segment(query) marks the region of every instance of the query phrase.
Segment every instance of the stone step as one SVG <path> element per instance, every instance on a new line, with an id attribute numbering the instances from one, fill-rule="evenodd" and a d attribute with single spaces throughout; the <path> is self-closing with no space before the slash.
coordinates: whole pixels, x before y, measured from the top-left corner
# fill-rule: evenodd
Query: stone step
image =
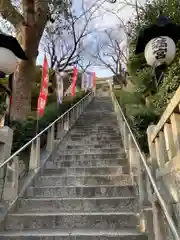
<path id="1" fill-rule="evenodd" d="M 111 125 L 111 129 L 110 127 L 104 127 L 98 126 L 100 127 L 95 126 L 92 128 L 80 128 L 76 127 L 76 124 L 75 127 L 72 129 L 71 129 L 70 133 L 96 133 L 98 132 L 107 134 L 108 133 L 112 134 L 115 133 L 119 133 L 119 129 L 116 125 L 116 129 L 115 126 L 113 129 Z"/>
<path id="2" fill-rule="evenodd" d="M 20 199 L 17 204 L 18 213 L 19 212 L 50 212 L 50 213 L 54 212 L 54 213 L 59 211 L 64 212 L 109 212 L 109 211 L 113 212 L 120 211 L 137 212 L 137 199 L 134 197 L 111 197 L 107 198 L 44 198 L 38 198 Z"/>
<path id="3" fill-rule="evenodd" d="M 86 131 L 84 132 L 88 131 L 86 132 L 93 131 L 91 132 L 95 131 L 99 130 L 97 131 L 108 132 L 115 132 L 113 131 L 117 132 L 118 131 L 117 124 L 113 126 L 111 125 L 105 125 L 107 126 L 101 125 L 96 125 L 92 128 L 84 126 L 85 127 L 81 126 L 83 127 L 78 127 L 76 124 L 71 130 L 71 132 L 75 131 L 74 132 L 78 131 L 82 132 Z"/>
<path id="4" fill-rule="evenodd" d="M 120 134 L 117 128 L 117 131 L 107 131 L 96 129 L 98 130 L 93 130 L 89 131 L 91 130 L 87 131 L 88 130 L 82 131 L 84 130 L 78 130 L 69 132 L 69 135 L 72 136 L 86 136 L 88 135 L 93 136 L 98 134 L 98 136 L 107 136 L 116 137 L 120 137 Z"/>
<path id="5" fill-rule="evenodd" d="M 117 118 L 114 112 L 112 111 L 96 111 L 92 110 L 94 111 L 88 111 L 84 112 L 82 116 L 81 115 L 77 122 L 79 123 L 79 122 L 87 120 L 88 122 L 89 123 L 93 121 L 99 121 L 99 124 L 103 124 L 105 122 L 107 124 L 109 123 L 110 124 L 111 119 L 114 124 L 117 119 Z"/>
<path id="6" fill-rule="evenodd" d="M 83 113 L 83 115 L 87 113 L 95 114 L 99 114 L 101 113 L 105 115 L 106 114 L 114 113 L 114 110 L 112 104 L 110 106 L 108 102 L 107 104 L 106 102 L 106 106 L 101 104 L 103 103 L 101 102 L 97 102 L 96 104 L 90 105 L 89 105 L 88 109 L 87 107 Z M 107 106 L 108 104 L 109 106 Z"/>
<path id="7" fill-rule="evenodd" d="M 55 186 L 47 187 L 34 187 L 32 186 L 28 187 L 25 193 L 25 197 L 42 197 L 46 198 L 53 197 L 69 197 L 67 198 L 74 197 L 80 197 L 84 198 L 97 197 L 131 197 L 136 195 L 136 190 L 134 186 L 133 185 L 125 186 L 113 186 L 109 185 L 105 186 L 106 185 L 102 186 L 97 185 L 99 186 L 67 186 L 59 187 Z"/>
<path id="8" fill-rule="evenodd" d="M 119 154 L 123 153 L 124 155 L 124 151 L 122 147 L 123 146 L 119 146 L 119 149 L 118 147 L 113 149 L 112 148 L 106 149 L 90 149 L 86 148 L 82 149 L 74 149 L 76 148 L 69 150 L 71 149 L 59 149 L 58 151 L 59 155 L 74 155 L 72 156 L 76 155 L 93 154 L 112 154 L 117 153 L 115 154 L 121 153 Z"/>
<path id="9" fill-rule="evenodd" d="M 91 132 L 87 133 L 87 132 L 82 133 L 80 132 L 81 133 L 75 132 L 77 133 L 71 133 L 71 131 L 68 135 L 69 138 L 87 138 L 87 137 L 91 139 L 91 138 L 95 139 L 95 138 L 99 140 L 104 139 L 120 139 L 120 134 L 118 133 L 106 133 L 98 131 L 96 132 Z"/>
<path id="10" fill-rule="evenodd" d="M 105 229 L 101 230 L 91 229 L 77 229 L 67 230 L 51 229 L 46 228 L 37 230 L 19 231 L 11 231 L 3 233 L 0 233 L 0 239 L 3 240 L 148 240 L 148 237 L 144 235 L 139 233 L 138 231 L 134 229 L 122 230 L 110 231 Z"/>
<path id="11" fill-rule="evenodd" d="M 74 126 L 71 131 L 75 130 L 79 130 L 84 131 L 82 130 L 89 131 L 96 129 L 108 131 L 112 131 L 111 130 L 113 131 L 117 129 L 118 127 L 117 120 L 116 122 L 115 120 L 113 125 L 111 121 L 110 120 L 109 124 L 97 124 L 92 127 L 94 128 L 84 125 L 80 125 L 79 127 L 78 120 L 77 122 Z"/>
<path id="12" fill-rule="evenodd" d="M 100 126 L 100 124 L 103 125 L 103 124 L 110 125 L 111 121 L 113 125 L 114 124 L 117 124 L 117 118 L 114 112 L 106 111 L 107 112 L 88 111 L 90 112 L 86 112 L 78 119 L 77 124 L 77 125 L 81 123 L 83 123 L 87 121 L 87 125 L 86 126 L 90 124 L 90 123 L 97 122 Z"/>
<path id="13" fill-rule="evenodd" d="M 84 160 L 67 160 L 63 161 L 59 160 L 48 161 L 45 166 L 45 168 L 53 168 L 58 167 L 56 168 L 67 167 L 97 167 L 115 165 L 124 165 L 128 162 L 127 161 L 124 156 L 124 158 L 110 159 L 102 159 Z"/>
<path id="14" fill-rule="evenodd" d="M 98 184 L 99 185 L 108 185 L 121 186 L 128 185 L 132 184 L 132 180 L 130 175 L 126 174 L 120 174 L 122 175 L 117 174 L 119 175 L 80 175 L 76 176 L 72 175 L 62 176 L 57 175 L 47 176 L 44 175 L 39 177 L 35 180 L 34 184 L 37 186 L 63 186 L 86 186 L 90 185 L 93 186 Z"/>
<path id="15" fill-rule="evenodd" d="M 131 212 L 110 212 L 106 213 L 102 212 L 90 213 L 81 212 L 77 213 L 76 212 L 68 213 L 64 213 L 60 212 L 54 213 L 45 212 L 41 213 L 34 212 L 30 213 L 27 212 L 23 213 L 17 213 L 9 214 L 7 218 L 5 230 L 18 230 L 39 229 L 46 228 L 67 230 L 77 228 L 89 228 L 98 229 L 104 229 L 115 230 L 133 228 L 137 228 L 138 222 L 138 214 Z"/>
<path id="16" fill-rule="evenodd" d="M 72 175 L 62 176 L 56 175 L 48 176 L 42 175 L 44 176 L 39 176 L 34 182 L 35 186 L 59 186 L 82 186 L 80 185 L 86 186 L 91 185 L 89 186 L 100 185 L 110 185 L 114 186 L 127 185 L 131 185 L 132 183 L 132 179 L 130 175 L 124 174 L 118 175 L 120 174 L 116 175 L 78 175 L 76 176 Z"/>
<path id="17" fill-rule="evenodd" d="M 70 175 L 77 175 L 77 176 L 81 174 L 82 175 L 94 175 L 111 174 L 115 174 L 122 173 L 123 171 L 123 167 L 121 166 L 114 166 L 90 167 L 87 168 L 83 167 L 73 168 L 75 167 L 63 168 L 64 167 L 58 168 L 54 165 L 54 168 L 48 169 L 42 169 L 42 175 L 55 175 L 53 174 L 65 176 Z"/>
<path id="18" fill-rule="evenodd" d="M 104 113 L 103 109 L 104 110 L 107 112 L 111 112 L 113 111 L 113 107 L 112 102 L 107 101 L 103 102 L 101 101 L 97 101 L 95 102 L 90 104 L 89 107 L 85 109 L 85 112 L 90 112 L 94 111 L 96 112 L 100 112 L 102 111 Z"/>
<path id="19" fill-rule="evenodd" d="M 64 160 L 64 161 L 68 160 L 72 160 L 74 161 L 79 160 L 83 161 L 84 159 L 85 161 L 92 160 L 97 160 L 97 159 L 99 160 L 104 159 L 102 160 L 108 159 L 106 160 L 111 159 L 112 159 L 113 162 L 113 159 L 124 158 L 124 150 L 123 152 L 115 153 L 103 153 L 95 154 L 97 153 L 81 154 L 73 154 L 75 155 L 69 154 L 64 155 L 62 154 L 57 157 L 59 158 L 54 159 L 54 163 L 56 161 L 60 161 Z"/>
<path id="20" fill-rule="evenodd" d="M 66 144 L 59 146 L 60 151 L 61 149 L 72 150 L 80 150 L 89 149 L 87 150 L 92 151 L 97 149 L 98 150 L 102 150 L 104 153 L 104 149 L 106 151 L 110 149 L 110 150 L 115 151 L 117 150 L 115 149 L 120 149 L 121 147 L 121 146 L 118 141 L 118 144 L 110 144 L 106 145 L 102 144 L 92 144 L 94 143 L 85 145 L 79 144 L 74 144 L 70 145 L 69 143 L 65 143 L 67 144 L 65 145 Z"/>
<path id="21" fill-rule="evenodd" d="M 103 127 L 107 129 L 109 129 L 111 126 L 111 130 L 113 128 L 114 130 L 119 128 L 118 127 L 117 119 L 113 118 L 115 119 L 109 120 L 111 119 L 107 120 L 107 119 L 102 122 L 102 118 L 104 117 L 99 118 L 99 120 L 91 119 L 90 121 L 88 118 L 87 120 L 87 116 L 85 120 L 85 118 L 77 121 L 75 127 L 74 125 L 74 130 L 75 128 L 78 129 L 83 129 L 81 130 L 92 129 L 90 130 L 95 129 L 101 127 Z M 88 117 L 89 119 L 91 116 Z"/>
<path id="22" fill-rule="evenodd" d="M 94 106 L 96 110 L 101 109 L 99 108 L 105 107 L 107 110 L 108 108 L 113 106 L 112 101 L 111 99 L 102 99 L 98 98 L 100 99 L 94 99 L 88 107 L 87 110 L 93 108 Z"/>
<path id="23" fill-rule="evenodd" d="M 93 141 L 92 141 L 89 139 L 81 139 L 76 141 L 69 138 L 65 139 L 64 139 L 61 144 L 62 146 L 67 144 L 70 145 L 75 145 L 73 146 L 79 145 L 83 146 L 86 145 L 84 146 L 88 145 L 92 146 L 93 145 L 104 145 L 102 146 L 107 147 L 108 145 L 112 146 L 111 145 L 121 146 L 122 142 L 121 143 L 121 139 L 119 139 L 115 141 L 108 140 L 104 140 L 98 141 L 99 140 Z"/>
<path id="24" fill-rule="evenodd" d="M 82 113 L 84 114 L 80 117 L 87 116 L 85 115 L 89 114 L 93 117 L 97 115 L 103 115 L 108 116 L 112 114 L 114 114 L 115 116 L 114 109 L 111 107 L 113 106 L 111 106 L 107 108 L 107 104 L 106 106 L 100 106 L 99 102 L 98 104 L 95 105 L 97 106 L 89 105 L 89 107 Z"/>
<path id="25" fill-rule="evenodd" d="M 106 136 L 108 135 L 101 136 L 95 135 L 89 136 L 85 135 L 87 136 L 74 136 L 68 135 L 68 139 L 74 141 L 82 140 L 85 141 L 89 141 L 93 142 L 95 141 L 102 142 L 106 142 L 104 141 L 109 142 L 107 141 L 112 142 L 117 142 L 119 141 L 120 143 L 121 139 L 120 136 L 115 136 L 117 137 L 111 136 Z"/>
<path id="26" fill-rule="evenodd" d="M 114 115 L 110 114 L 109 116 L 101 115 L 97 116 L 99 115 L 93 117 L 92 114 L 87 114 L 86 116 L 79 118 L 79 119 L 74 127 L 79 127 L 83 128 L 84 125 L 84 128 L 90 128 L 92 129 L 98 126 L 110 126 L 114 128 L 117 128 L 118 124 L 117 121 L 117 117 Z"/>

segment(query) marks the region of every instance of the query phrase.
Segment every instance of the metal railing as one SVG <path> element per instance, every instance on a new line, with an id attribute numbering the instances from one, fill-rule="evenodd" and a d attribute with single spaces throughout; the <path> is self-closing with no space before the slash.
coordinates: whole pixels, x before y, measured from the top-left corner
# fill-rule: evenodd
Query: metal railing
<path id="1" fill-rule="evenodd" d="M 129 164 L 130 172 L 133 178 L 133 162 L 136 162 L 135 165 L 140 167 L 142 163 L 142 165 L 147 177 L 149 180 L 152 189 L 156 196 L 158 202 L 163 212 L 169 226 L 172 234 L 175 240 L 180 240 L 180 237 L 170 213 L 169 212 L 168 208 L 159 191 L 157 186 L 150 169 L 147 163 L 147 159 L 146 158 L 142 152 L 136 139 L 131 129 L 121 108 L 117 100 L 115 95 L 112 90 L 111 85 L 110 87 L 111 91 L 111 95 L 115 111 L 117 115 L 118 122 L 123 140 L 125 151 L 128 152 Z M 139 192 L 140 196 L 138 197 L 143 198 L 143 194 L 141 187 L 142 186 L 139 186 Z M 142 179 L 139 179 L 139 185 L 141 185 L 143 181 Z M 140 174 L 140 170 L 139 168 L 138 174 Z M 140 163 L 138 165 L 138 159 Z"/>
<path id="2" fill-rule="evenodd" d="M 37 135 L 23 146 L 19 150 L 14 153 L 2 163 L 0 165 L 1 185 L 2 197 L 1 202 L 8 202 L 9 207 L 13 205 L 21 194 L 24 188 L 25 183 L 29 175 L 31 175 L 31 179 L 33 179 L 46 161 L 51 155 L 58 143 L 64 138 L 66 134 L 69 130 L 75 123 L 83 111 L 86 107 L 92 100 L 94 96 L 94 92 L 90 92 L 78 102 L 63 114 Z M 26 173 L 22 179 L 23 165 L 26 169 Z M 27 164 L 22 164 L 27 161 Z M 43 146 L 41 145 L 43 140 Z"/>

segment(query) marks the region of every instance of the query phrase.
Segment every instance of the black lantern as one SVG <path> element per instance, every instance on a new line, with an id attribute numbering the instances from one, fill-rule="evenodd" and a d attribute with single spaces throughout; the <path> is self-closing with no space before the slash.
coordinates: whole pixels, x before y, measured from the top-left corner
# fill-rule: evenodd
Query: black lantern
<path id="1" fill-rule="evenodd" d="M 166 16 L 160 15 L 156 20 L 156 24 L 151 24 L 141 29 L 138 36 L 137 41 L 135 53 L 138 54 L 144 52 L 145 58 L 147 62 L 147 64 L 151 66 L 155 69 L 156 77 L 157 78 L 159 79 L 166 67 L 168 65 L 172 62 L 175 56 L 176 52 L 176 44 L 180 38 L 180 25 L 178 24 L 174 24 L 170 18 Z"/>
<path id="2" fill-rule="evenodd" d="M 25 53 L 18 42 L 17 39 L 9 35 L 1 34 L 0 35 L 0 71 L 6 74 L 11 74 L 15 71 L 18 58 L 23 60 L 27 60 L 27 57 Z"/>
<path id="3" fill-rule="evenodd" d="M 3 34 L 5 33 L 0 33 L 0 78 L 4 78 L 7 75 L 9 75 L 8 87 L 2 84 L 0 84 L 1 89 L 2 89 L 10 96 L 12 91 L 12 87 L 13 73 L 15 72 L 18 60 L 19 59 L 24 60 L 28 60 L 28 59 L 25 53 L 18 42 L 17 39 L 9 35 Z M 10 116 L 10 105 L 9 107 L 9 114 Z M 9 117 L 8 118 L 8 123 L 9 121 Z"/>

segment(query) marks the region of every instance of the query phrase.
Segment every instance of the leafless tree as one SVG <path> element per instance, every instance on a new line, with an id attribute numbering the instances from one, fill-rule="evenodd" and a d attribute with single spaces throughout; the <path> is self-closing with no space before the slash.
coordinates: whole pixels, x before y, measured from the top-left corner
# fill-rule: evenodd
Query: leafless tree
<path id="1" fill-rule="evenodd" d="M 122 85 L 122 84 L 126 84 L 124 74 L 122 67 L 122 64 L 126 64 L 127 62 L 127 58 L 125 52 L 125 48 L 121 46 L 123 43 L 123 38 L 120 33 L 118 38 L 117 33 L 114 29 L 110 29 L 103 32 L 101 39 L 97 39 L 97 42 L 99 42 L 99 44 L 97 44 L 97 48 L 94 52 L 92 56 L 96 61 L 96 65 L 102 66 L 105 67 L 111 71 L 114 76 L 115 80 Z M 120 32 L 119 28 L 118 30 L 118 34 Z"/>
<path id="2" fill-rule="evenodd" d="M 61 16 L 57 18 L 55 22 L 49 25 L 46 29 L 43 40 L 43 46 L 45 51 L 49 57 L 50 63 L 51 68 L 57 68 L 62 71 L 68 67 L 78 63 L 80 67 L 87 69 L 91 65 L 93 61 L 89 60 L 86 64 L 83 64 L 86 53 L 86 48 L 91 46 L 88 46 L 89 37 L 95 32 L 96 32 L 96 28 L 94 24 L 97 17 L 96 13 L 98 9 L 102 7 L 103 3 L 107 0 L 99 0 L 94 2 L 94 3 L 87 7 L 84 0 L 82 0 L 81 5 L 80 13 L 78 13 L 71 8 L 68 9 L 68 14 L 66 19 Z"/>

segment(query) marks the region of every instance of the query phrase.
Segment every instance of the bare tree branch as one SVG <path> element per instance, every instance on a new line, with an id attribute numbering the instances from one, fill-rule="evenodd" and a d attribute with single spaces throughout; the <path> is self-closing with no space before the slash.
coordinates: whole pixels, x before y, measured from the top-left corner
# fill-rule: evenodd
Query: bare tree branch
<path id="1" fill-rule="evenodd" d="M 122 63 L 127 63 L 127 59 L 120 45 L 122 43 L 123 39 L 124 38 L 121 39 L 119 35 L 119 39 L 116 32 L 115 30 L 115 33 L 113 29 L 109 30 L 108 32 L 108 30 L 103 33 L 103 40 L 105 41 L 100 43 L 95 52 L 92 56 L 95 60 L 96 58 L 96 63 L 97 65 L 102 67 L 103 66 L 110 70 L 114 75 L 117 80 L 120 84 L 126 84 L 125 80 L 123 77 L 122 66 L 121 68 Z M 98 42 L 102 40 L 97 40 Z"/>
<path id="2" fill-rule="evenodd" d="M 82 0 L 81 10 L 80 14 L 75 13 L 71 7 L 69 7 L 68 12 L 68 18 L 66 19 L 61 16 L 56 19 L 55 23 L 50 25 L 46 30 L 46 33 L 44 39 L 45 45 L 44 49 L 50 57 L 51 61 L 51 67 L 54 68 L 58 67 L 62 71 L 69 66 L 70 66 L 81 61 L 85 48 L 84 44 L 88 36 L 93 33 L 96 29 L 90 29 L 90 24 L 96 17 L 94 16 L 96 12 L 103 4 L 106 0 L 99 0 L 94 3 L 89 7 L 84 6 L 84 0 Z M 51 29 L 52 31 L 48 30 Z"/>
<path id="3" fill-rule="evenodd" d="M 8 20 L 11 24 L 15 27 L 24 21 L 24 18 L 18 11 L 15 7 L 15 6 L 12 5 L 11 0 L 1 0 L 0 3 L 0 13 L 4 19 Z"/>

